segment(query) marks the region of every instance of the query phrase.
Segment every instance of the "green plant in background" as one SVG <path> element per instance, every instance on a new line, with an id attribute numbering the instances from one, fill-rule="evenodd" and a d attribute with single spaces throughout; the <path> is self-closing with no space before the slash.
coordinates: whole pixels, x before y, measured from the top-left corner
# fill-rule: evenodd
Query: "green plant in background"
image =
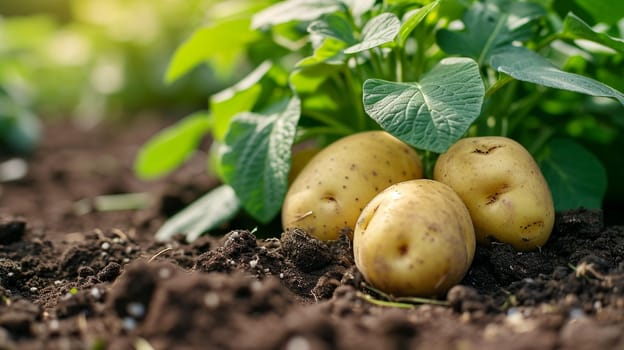
<path id="1" fill-rule="evenodd" d="M 210 98 L 209 113 L 192 115 L 155 136 L 142 149 L 136 161 L 136 174 L 149 179 L 169 172 L 184 161 L 207 132 L 212 136 L 211 169 L 225 182 L 166 223 L 157 234 L 161 240 L 181 231 L 191 240 L 233 216 L 242 208 L 260 222 L 268 222 L 279 212 L 286 190 L 293 145 L 307 142 L 321 147 L 340 137 L 364 130 L 384 129 L 420 151 L 429 170 L 438 155 L 463 136 L 500 135 L 511 137 L 525 145 L 539 162 L 548 181 L 558 210 L 583 206 L 593 208 L 601 207 L 607 184 L 607 172 L 590 148 L 615 145 L 622 132 L 624 116 L 621 74 L 624 44 L 615 13 L 624 14 L 624 6 L 607 0 L 562 2 L 489 0 L 485 1 L 329 0 L 285 0 L 254 14 L 230 17 L 198 30 L 178 48 L 168 68 L 167 81 L 174 81 L 201 62 L 216 64 L 244 55 L 256 68 L 240 82 Z M 585 21 L 570 10 L 588 15 Z M 163 148 L 172 153 L 163 158 Z"/>

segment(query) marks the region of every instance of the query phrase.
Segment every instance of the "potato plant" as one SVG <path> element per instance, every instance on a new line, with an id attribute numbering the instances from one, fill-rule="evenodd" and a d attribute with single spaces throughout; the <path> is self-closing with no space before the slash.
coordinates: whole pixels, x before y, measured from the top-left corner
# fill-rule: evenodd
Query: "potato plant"
<path id="1" fill-rule="evenodd" d="M 562 2 L 493 0 L 473 1 L 445 0 L 286 0 L 272 3 L 252 14 L 245 10 L 198 29 L 173 55 L 166 79 L 173 82 L 201 63 L 237 59 L 254 68 L 234 86 L 210 97 L 208 113 L 191 115 L 157 135 L 144 146 L 137 159 L 136 170 L 144 179 L 164 175 L 186 160 L 207 133 L 212 137 L 210 168 L 224 183 L 167 223 L 157 234 L 162 240 L 182 231 L 191 239 L 234 216 L 241 208 L 262 223 L 270 222 L 279 214 L 286 194 L 293 146 L 307 142 L 322 148 L 343 137 L 368 130 L 383 130 L 417 150 L 422 156 L 425 176 L 431 177 L 436 158 L 463 137 L 499 135 L 519 141 L 537 161 L 552 191 L 555 208 L 600 207 L 606 190 L 608 176 L 599 159 L 585 145 L 610 145 L 620 143 L 624 98 L 620 76 L 624 45 L 615 13 L 624 13 L 621 3 L 607 0 Z M 609 170 L 617 172 L 621 166 L 612 166 Z"/>

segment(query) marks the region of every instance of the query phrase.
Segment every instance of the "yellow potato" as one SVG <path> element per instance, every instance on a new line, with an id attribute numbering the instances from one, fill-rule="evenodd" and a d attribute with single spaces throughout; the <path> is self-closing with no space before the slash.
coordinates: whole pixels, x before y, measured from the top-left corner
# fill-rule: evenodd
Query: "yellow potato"
<path id="1" fill-rule="evenodd" d="M 333 143 L 322 150 L 310 160 L 293 182 L 286 195 L 282 210 L 282 224 L 284 229 L 296 227 L 303 229 L 311 235 L 322 240 L 335 240 L 343 229 L 352 231 L 358 216 L 366 204 L 378 193 L 394 183 L 422 177 L 422 165 L 419 155 L 410 147 L 384 131 L 369 131 L 348 136 Z"/>
<path id="2" fill-rule="evenodd" d="M 440 156 L 434 168 L 434 179 L 447 184 L 457 192 L 469 209 L 475 228 L 478 243 L 486 244 L 493 240 L 508 243 L 518 250 L 524 251 L 542 246 L 548 240 L 554 224 L 554 206 L 549 188 L 537 164 L 527 150 L 516 141 L 503 137 L 477 137 L 462 139 L 450 147 L 448 151 Z"/>
<path id="3" fill-rule="evenodd" d="M 354 230 L 353 246 L 356 265 L 367 281 L 377 288 L 397 296 L 433 296 L 443 294 L 462 279 L 472 262 L 475 251 L 475 235 L 469 212 L 459 196 L 448 186 L 432 180 L 420 179 L 395 184 L 379 194 L 365 207 L 358 220 Z"/>

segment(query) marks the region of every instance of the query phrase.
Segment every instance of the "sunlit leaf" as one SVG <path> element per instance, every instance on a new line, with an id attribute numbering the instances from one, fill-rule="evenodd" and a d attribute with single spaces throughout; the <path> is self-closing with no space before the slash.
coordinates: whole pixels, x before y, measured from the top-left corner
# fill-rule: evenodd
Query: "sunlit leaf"
<path id="1" fill-rule="evenodd" d="M 284 108 L 272 114 L 241 113 L 234 118 L 226 137 L 226 144 L 229 148 L 222 155 L 222 171 L 227 183 L 232 186 L 246 211 L 261 222 L 268 222 L 279 212 L 286 192 L 288 174 L 290 167 L 291 147 L 294 141 L 296 128 L 301 112 L 301 102 L 297 97 L 293 97 Z"/>
<path id="2" fill-rule="evenodd" d="M 393 41 L 399 32 L 401 24 L 399 19 L 393 13 L 383 13 L 368 21 L 363 29 L 361 39 L 359 43 L 351 46 L 344 50 L 344 53 L 351 54 L 367 50 L 381 45 Z"/>
<path id="3" fill-rule="evenodd" d="M 569 13 L 565 18 L 563 24 L 562 35 L 567 38 L 572 39 L 583 39 L 592 41 L 603 45 L 624 54 L 624 40 L 607 35 L 607 34 L 594 31 L 587 23 L 573 13 Z"/>
<path id="4" fill-rule="evenodd" d="M 167 128 L 152 137 L 148 142 L 143 145 L 138 154 L 134 164 L 134 170 L 137 176 L 144 179 L 153 179 L 164 175 L 168 173 L 179 166 L 191 156 L 197 147 L 202 138 L 208 131 L 211 125 L 210 118 L 206 112 L 198 112 L 184 118 L 174 125 Z"/>
<path id="5" fill-rule="evenodd" d="M 540 161 L 540 166 L 551 190 L 556 211 L 582 207 L 589 208 L 601 208 L 607 185 L 607 175 L 602 163 L 590 152 L 578 143 L 568 139 L 554 139 L 547 146 L 548 153 L 547 157 Z"/>
<path id="6" fill-rule="evenodd" d="M 319 18 L 324 14 L 339 11 L 342 7 L 341 3 L 337 0 L 288 0 L 279 2 L 272 6 L 256 14 L 252 20 L 251 28 L 258 28 L 263 26 L 280 24 L 292 21 L 311 21 Z"/>
<path id="7" fill-rule="evenodd" d="M 308 32 L 326 37 L 334 38 L 349 44 L 353 44 L 357 41 L 353 35 L 353 29 L 347 19 L 343 16 L 336 14 L 329 14 L 324 16 L 320 19 L 313 22 L 307 28 Z"/>
<path id="8" fill-rule="evenodd" d="M 269 61 L 265 61 L 239 82 L 233 86 L 210 97 L 210 106 L 214 122 L 213 129 L 213 135 L 217 141 L 223 141 L 232 117 L 238 113 L 251 110 L 260 95 L 262 89 L 259 82 L 266 74 L 270 69 L 272 65 Z"/>
<path id="9" fill-rule="evenodd" d="M 342 0 L 343 3 L 347 5 L 351 12 L 353 16 L 358 17 L 372 9 L 375 4 L 376 0 Z"/>
<path id="10" fill-rule="evenodd" d="M 367 113 L 387 131 L 405 142 L 417 148 L 441 153 L 462 136 L 480 113 L 484 95 L 484 87 L 476 62 L 468 58 L 448 58 L 443 60 L 422 78 L 421 82 L 409 83 L 399 83 L 373 79 L 367 80 L 364 84 L 364 106 Z"/>
<path id="11" fill-rule="evenodd" d="M 259 33 L 250 29 L 250 20 L 246 18 L 238 18 L 221 21 L 210 26 L 198 29 L 176 50 L 166 72 L 165 81 L 168 83 L 175 81 L 195 67 L 200 64 L 210 62 L 217 65 L 215 68 L 215 73 L 222 76 L 227 74 L 237 62 L 236 58 L 244 52 L 245 45 L 258 38 Z"/>
<path id="12" fill-rule="evenodd" d="M 563 71 L 556 67 L 545 58 L 534 52 L 522 47 L 509 47 L 498 51 L 491 57 L 491 66 L 500 72 L 507 74 L 518 80 L 529 82 L 549 87 L 577 92 L 593 96 L 608 97 L 615 98 L 624 106 L 624 95 L 620 92 L 602 83 L 588 77 Z"/>
<path id="13" fill-rule="evenodd" d="M 439 4 L 439 0 L 436 0 L 420 8 L 410 12 L 407 17 L 401 25 L 398 36 L 399 40 L 399 45 L 403 46 L 409 36 L 412 32 L 432 10 L 436 8 Z"/>

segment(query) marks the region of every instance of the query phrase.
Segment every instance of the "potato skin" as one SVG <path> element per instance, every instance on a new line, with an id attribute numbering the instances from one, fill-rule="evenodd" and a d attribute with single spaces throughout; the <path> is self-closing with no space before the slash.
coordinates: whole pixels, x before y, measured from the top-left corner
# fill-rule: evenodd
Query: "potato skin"
<path id="1" fill-rule="evenodd" d="M 366 204 L 379 192 L 394 183 L 422 177 L 422 162 L 417 152 L 385 131 L 370 131 L 354 134 L 340 139 L 326 147 L 313 157 L 301 171 L 287 192 L 282 209 L 282 224 L 284 229 L 298 227 L 320 240 L 335 240 L 341 231 L 346 229 L 351 232 L 360 213 Z"/>
<path id="2" fill-rule="evenodd" d="M 386 189 L 369 202 L 361 214 L 355 227 L 353 243 L 355 263 L 367 281 L 377 288 L 396 296 L 436 296 L 444 293 L 462 279 L 472 262 L 475 251 L 475 235 L 469 212 L 459 196 L 447 185 L 429 179 L 421 179 L 398 183 Z"/>
<path id="3" fill-rule="evenodd" d="M 462 139 L 450 147 L 448 151 L 439 157 L 434 168 L 434 179 L 447 184 L 457 192 L 469 209 L 475 228 L 477 240 L 480 244 L 487 244 L 493 240 L 511 244 L 516 250 L 525 251 L 544 245 L 548 239 L 553 228 L 555 211 L 550 190 L 536 162 L 525 148 L 514 140 L 504 137 L 476 137 Z"/>

